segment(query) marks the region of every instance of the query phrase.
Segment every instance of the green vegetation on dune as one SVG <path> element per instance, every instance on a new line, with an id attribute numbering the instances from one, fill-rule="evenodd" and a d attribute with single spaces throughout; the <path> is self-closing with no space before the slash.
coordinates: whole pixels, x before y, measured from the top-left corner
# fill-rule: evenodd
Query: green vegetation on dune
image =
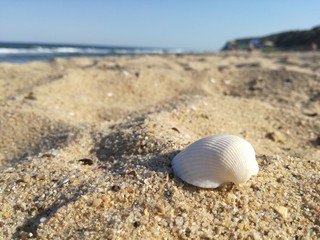
<path id="1" fill-rule="evenodd" d="M 222 49 L 222 50 L 226 50 L 234 48 L 243 49 L 247 49 L 250 45 L 250 43 L 254 42 L 259 44 L 262 48 L 271 48 L 277 50 L 308 50 L 315 49 L 316 46 L 320 47 L 320 25 L 309 30 L 295 31 L 290 31 L 273 34 L 261 37 L 256 37 L 237 39 L 232 41 L 228 41 Z"/>

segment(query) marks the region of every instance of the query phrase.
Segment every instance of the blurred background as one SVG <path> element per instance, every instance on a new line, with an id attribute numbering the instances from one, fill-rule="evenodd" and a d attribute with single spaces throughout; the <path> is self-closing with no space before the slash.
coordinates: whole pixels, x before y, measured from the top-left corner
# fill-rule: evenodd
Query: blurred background
<path id="1" fill-rule="evenodd" d="M 234 49 L 261 48 L 261 47 L 284 50 L 309 50 L 318 46 L 320 37 L 319 18 L 320 2 L 315 0 L 303 1 L 294 0 L 244 1 L 229 0 L 225 1 L 211 1 L 207 0 L 197 1 L 186 0 L 182 1 L 145 1 L 113 0 L 105 1 L 99 0 L 87 1 L 83 0 L 73 1 L 48 1 L 32 0 L 26 1 L 10 0 L 2 0 L 0 11 L 0 61 L 23 62 L 33 60 L 47 60 L 55 57 L 84 56 L 102 56 L 148 54 L 210 52 Z"/>

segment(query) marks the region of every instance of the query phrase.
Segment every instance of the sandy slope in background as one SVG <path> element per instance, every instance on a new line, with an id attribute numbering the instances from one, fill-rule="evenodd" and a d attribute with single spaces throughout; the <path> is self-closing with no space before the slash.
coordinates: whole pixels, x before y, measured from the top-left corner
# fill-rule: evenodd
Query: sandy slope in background
<path id="1" fill-rule="evenodd" d="M 35 62 L 26 64 L 0 64 L 0 229 L 0 238 L 87 239 L 184 239 L 295 239 L 315 239 L 319 238 L 320 187 L 319 178 L 320 162 L 320 55 L 312 53 L 284 53 L 272 54 L 222 53 L 215 55 L 174 56 L 152 56 L 91 59 L 57 59 L 48 63 Z M 169 162 L 179 151 L 197 139 L 219 133 L 229 133 L 244 137 L 254 145 L 261 172 L 242 186 L 227 185 L 213 190 L 200 189 L 186 184 L 173 176 Z"/>

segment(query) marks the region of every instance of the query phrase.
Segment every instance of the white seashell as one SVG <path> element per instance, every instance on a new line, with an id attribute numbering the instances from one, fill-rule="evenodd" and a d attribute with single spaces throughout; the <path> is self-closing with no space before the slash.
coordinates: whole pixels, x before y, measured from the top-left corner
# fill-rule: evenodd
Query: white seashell
<path id="1" fill-rule="evenodd" d="M 172 163 L 174 174 L 186 182 L 193 185 L 204 188 L 215 188 L 224 183 L 231 182 L 238 184 L 246 182 L 252 175 L 258 174 L 259 168 L 255 156 L 255 152 L 251 144 L 247 141 L 238 136 L 221 134 L 208 137 L 199 140 L 193 143 L 173 158 Z"/>

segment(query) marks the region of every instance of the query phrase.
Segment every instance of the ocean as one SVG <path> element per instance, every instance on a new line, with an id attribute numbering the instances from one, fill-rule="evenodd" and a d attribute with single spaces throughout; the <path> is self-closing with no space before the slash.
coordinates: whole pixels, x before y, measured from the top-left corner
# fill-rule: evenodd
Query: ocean
<path id="1" fill-rule="evenodd" d="M 128 55 L 132 56 L 136 55 L 153 54 L 168 54 L 166 53 L 179 54 L 187 53 L 189 52 L 181 49 L 154 48 L 146 47 L 131 47 L 109 46 L 80 45 L 68 44 L 54 44 L 32 43 L 18 43 L 0 42 L 0 62 L 6 62 L 21 63 L 33 61 L 47 61 L 51 60 L 55 58 L 82 57 L 98 57 L 119 56 Z"/>

